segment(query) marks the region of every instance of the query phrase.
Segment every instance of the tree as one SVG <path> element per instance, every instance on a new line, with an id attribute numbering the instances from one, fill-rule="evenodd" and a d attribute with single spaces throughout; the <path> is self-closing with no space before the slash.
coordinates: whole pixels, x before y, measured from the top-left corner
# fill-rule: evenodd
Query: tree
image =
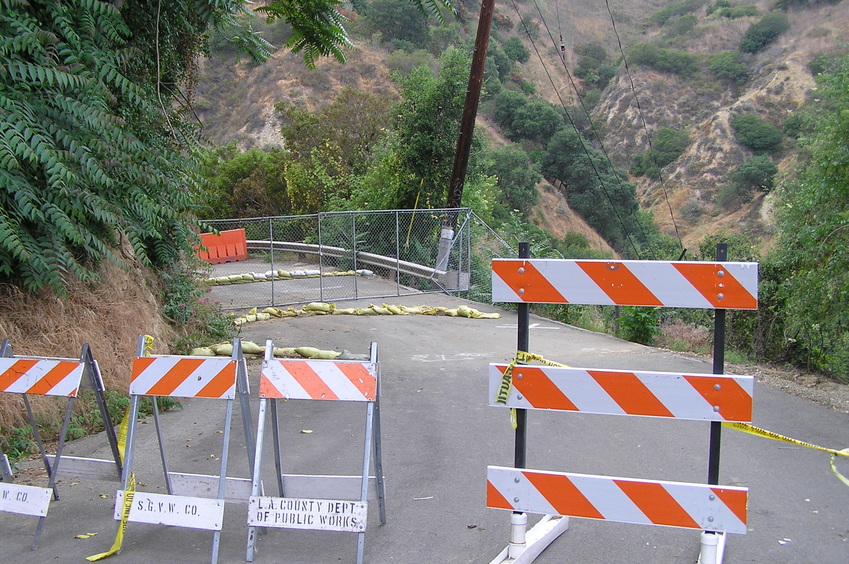
<path id="1" fill-rule="evenodd" d="M 637 176 L 648 176 L 655 179 L 660 178 L 660 169 L 674 161 L 685 151 L 689 144 L 689 134 L 685 131 L 668 128 L 659 128 L 652 143 L 652 149 L 634 157 L 634 163 L 630 172 Z"/>
<path id="2" fill-rule="evenodd" d="M 512 145 L 501 149 L 495 149 L 489 152 L 487 156 L 490 163 L 488 170 L 496 176 L 499 192 L 498 203 L 504 208 L 499 215 L 506 216 L 512 210 L 518 210 L 523 216 L 527 217 L 530 211 L 537 202 L 536 184 L 542 179 L 538 165 L 531 162 L 527 154 L 520 148 Z"/>
<path id="3" fill-rule="evenodd" d="M 396 118 L 395 129 L 398 163 L 407 178 L 405 186 L 394 202 L 394 208 L 414 208 L 441 207 L 446 199 L 446 193 L 453 165 L 460 122 L 464 104 L 470 61 L 468 55 L 457 49 L 449 49 L 440 58 L 440 72 L 435 77 L 428 67 L 418 67 L 400 82 L 402 99 L 395 112 Z"/>
<path id="4" fill-rule="evenodd" d="M 727 79 L 738 85 L 745 84 L 749 79 L 751 72 L 747 64 L 743 61 L 741 53 L 734 51 L 730 51 L 713 56 L 708 63 L 708 68 L 711 73 L 718 77 Z"/>
<path id="5" fill-rule="evenodd" d="M 430 39 L 427 16 L 424 12 L 410 9 L 409 3 L 405 0 L 372 0 L 365 13 L 366 17 L 382 35 L 383 40 L 399 40 L 407 43 L 418 49 L 426 49 Z"/>
<path id="6" fill-rule="evenodd" d="M 226 218 L 237 217 L 252 217 L 286 215 L 293 211 L 284 173 L 289 162 L 287 155 L 283 150 L 273 150 L 268 152 L 254 148 L 243 152 L 238 149 L 234 141 L 226 146 L 204 153 L 202 159 L 203 174 L 206 179 L 197 212 L 200 217 Z"/>
<path id="7" fill-rule="evenodd" d="M 314 68 L 316 60 L 323 56 L 332 56 L 342 63 L 346 60 L 345 50 L 353 46 L 344 27 L 345 17 L 337 10 L 345 3 L 339 0 L 272 0 L 267 5 L 256 8 L 257 12 L 264 13 L 270 18 L 282 18 L 292 27 L 292 35 L 285 45 L 296 53 L 303 52 L 305 64 L 310 68 Z M 451 0 L 409 0 L 421 13 L 433 16 L 441 23 L 446 23 L 442 9 L 455 13 Z"/>
<path id="8" fill-rule="evenodd" d="M 505 41 L 503 47 L 504 51 L 509 58 L 513 61 L 521 63 L 526 63 L 529 59 L 530 53 L 526 46 L 521 41 L 518 37 L 514 36 Z"/>
<path id="9" fill-rule="evenodd" d="M 561 181 L 565 187 L 565 195 L 572 210 L 579 214 L 609 243 L 620 251 L 624 251 L 629 243 L 638 244 L 634 239 L 640 232 L 637 215 L 636 185 L 628 181 L 625 171 L 612 168 L 610 162 L 599 152 L 585 146 L 578 133 L 571 129 L 561 128 L 553 136 L 546 146 L 546 152 L 542 161 L 542 173 L 547 179 Z"/>
<path id="10" fill-rule="evenodd" d="M 757 189 L 768 193 L 774 187 L 774 177 L 778 171 L 777 167 L 768 156 L 760 155 L 751 158 L 743 162 L 731 176 L 731 180 L 741 186 L 751 189 Z"/>
<path id="11" fill-rule="evenodd" d="M 246 0 L 177 0 L 165 4 L 134 0 L 113 3 L 94 0 L 0 0 L 0 205 L 0 279 L 34 291 L 48 288 L 61 293 L 71 280 L 93 280 L 102 259 L 123 260 L 116 249 L 121 241 L 127 241 L 142 264 L 157 266 L 178 262 L 182 253 L 194 253 L 191 215 L 201 180 L 194 151 L 201 142 L 189 108 L 198 56 L 205 52 L 212 29 L 232 29 L 231 39 L 258 61 L 268 57 L 270 46 L 248 28 L 239 33 L 238 14 L 246 12 Z M 288 44 L 296 51 L 303 51 L 308 66 L 324 53 L 345 59 L 341 49 L 349 44 L 335 0 L 275 0 L 263 9 L 270 17 L 286 19 L 293 32 Z M 453 10 L 449 0 L 410 0 L 419 8 L 444 20 L 440 9 Z"/>
<path id="12" fill-rule="evenodd" d="M 186 108 L 170 103 L 184 94 L 180 90 L 190 84 L 194 61 L 204 48 L 206 30 L 214 24 L 230 21 L 242 4 L 230 1 L 201 6 L 202 11 L 181 3 L 161 13 L 136 0 L 126 0 L 120 10 L 110 3 L 81 0 L 26 2 L 19 0 L 0 0 L 0 85 L 0 121 L 4 137 L 0 141 L 0 278 L 34 291 L 48 288 L 60 293 L 71 280 L 93 280 L 100 260 L 123 261 L 115 250 L 124 237 L 142 263 L 157 266 L 176 262 L 181 252 L 192 252 L 192 236 L 187 219 L 199 181 L 196 165 L 187 149 L 197 146 L 197 129 L 184 119 Z M 263 55 L 263 44 L 254 39 L 252 44 L 255 56 Z"/>
<path id="13" fill-rule="evenodd" d="M 809 155 L 796 176 L 780 192 L 778 243 L 769 257 L 777 270 L 774 279 L 779 286 L 777 291 L 784 342 L 792 340 L 800 357 L 811 366 L 845 381 L 849 378 L 849 319 L 845 314 L 849 306 L 849 220 L 846 211 L 849 206 L 849 57 L 844 57 L 838 69 L 818 76 L 817 102 L 810 112 L 814 130 L 801 141 Z"/>

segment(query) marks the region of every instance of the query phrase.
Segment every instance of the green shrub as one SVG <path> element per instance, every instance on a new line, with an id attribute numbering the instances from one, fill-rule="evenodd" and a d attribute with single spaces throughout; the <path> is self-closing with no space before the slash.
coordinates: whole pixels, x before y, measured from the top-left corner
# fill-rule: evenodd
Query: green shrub
<path id="1" fill-rule="evenodd" d="M 504 42 L 503 47 L 505 54 L 513 61 L 521 63 L 529 61 L 530 53 L 526 46 L 523 44 L 519 38 L 514 36 L 509 38 L 508 40 Z"/>
<path id="2" fill-rule="evenodd" d="M 789 23 L 786 15 L 782 13 L 768 13 L 760 21 L 751 25 L 741 41 L 739 50 L 744 53 L 756 53 L 764 49 L 773 42 L 785 31 L 789 28 Z"/>
<path id="3" fill-rule="evenodd" d="M 731 176 L 732 182 L 749 189 L 757 189 L 766 192 L 771 191 L 774 185 L 774 178 L 778 171 L 777 167 L 766 155 L 760 155 L 744 161 Z"/>
<path id="4" fill-rule="evenodd" d="M 659 308 L 643 307 L 633 307 L 627 306 L 622 308 L 622 313 L 616 320 L 619 327 L 619 336 L 626 340 L 646 345 L 652 345 L 654 342 L 654 337 L 660 333 L 660 325 Z"/>
<path id="5" fill-rule="evenodd" d="M 681 16 L 695 12 L 705 4 L 705 0 L 685 0 L 681 2 L 674 3 L 654 13 L 649 17 L 649 21 L 653 24 L 659 26 L 665 25 L 668 20 L 675 16 Z"/>
<path id="6" fill-rule="evenodd" d="M 636 176 L 646 176 L 656 179 L 660 178 L 660 169 L 674 161 L 684 152 L 689 144 L 689 135 L 686 131 L 676 130 L 669 128 L 660 128 L 656 134 L 652 144 L 652 149 L 634 157 L 634 162 L 630 172 Z"/>
<path id="7" fill-rule="evenodd" d="M 709 10 L 709 14 L 713 13 L 718 17 L 731 19 L 735 19 L 743 17 L 748 17 L 757 15 L 758 9 L 756 5 L 750 4 L 749 5 L 733 6 L 725 6 L 711 12 Z"/>
<path id="8" fill-rule="evenodd" d="M 710 72 L 719 78 L 728 79 L 738 85 L 742 85 L 748 81 L 751 72 L 747 64 L 743 61 L 743 57 L 740 52 L 730 51 L 713 56 L 708 63 L 708 68 Z"/>
<path id="9" fill-rule="evenodd" d="M 720 187 L 716 196 L 716 204 L 726 211 L 733 211 L 752 200 L 752 188 L 732 182 L 728 182 Z"/>
<path id="10" fill-rule="evenodd" d="M 698 59 L 695 55 L 678 50 L 659 48 L 653 44 L 637 44 L 630 52 L 629 60 L 633 63 L 649 67 L 659 71 L 668 72 L 684 76 L 691 76 L 697 72 L 699 68 Z"/>
<path id="11" fill-rule="evenodd" d="M 782 134 L 776 128 L 762 120 L 753 114 L 739 114 L 730 119 L 730 124 L 739 143 L 751 149 L 756 152 L 771 152 L 780 149 L 782 140 Z"/>

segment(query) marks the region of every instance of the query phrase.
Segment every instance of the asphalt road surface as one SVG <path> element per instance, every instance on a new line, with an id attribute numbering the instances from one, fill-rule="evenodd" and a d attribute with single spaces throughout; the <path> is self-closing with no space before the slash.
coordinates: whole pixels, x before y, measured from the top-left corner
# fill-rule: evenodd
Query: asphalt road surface
<path id="1" fill-rule="evenodd" d="M 261 344 L 271 338 L 276 346 L 305 346 L 367 354 L 370 343 L 377 342 L 382 373 L 380 401 L 387 523 L 380 526 L 376 503 L 370 504 L 364 561 L 374 563 L 489 563 L 510 541 L 510 512 L 485 507 L 486 466 L 513 464 L 513 434 L 507 410 L 488 406 L 487 364 L 512 360 L 517 344 L 516 313 L 437 294 L 387 298 L 386 303 L 456 307 L 463 302 L 482 311 L 499 311 L 503 318 L 494 320 L 421 316 L 314 316 L 247 324 L 241 338 Z M 749 487 L 748 534 L 728 536 L 725 563 L 849 563 L 849 489 L 832 474 L 827 453 L 727 430 L 723 432 L 720 484 Z M 709 428 L 708 423 L 534 411 L 528 413 L 527 467 L 532 469 L 699 483 L 706 483 Z M 66 477 L 59 480 L 61 499 L 51 503 L 38 550 L 29 550 L 37 521 L 32 517 L 0 513 L 0 562 L 84 562 L 85 557 L 109 549 L 116 533 L 113 515 L 117 483 Z M 358 474 L 361 468 L 364 412 L 361 404 L 288 401 L 280 407 L 283 472 L 313 474 Z M 699 531 L 572 518 L 569 529 L 536 560 L 541 563 L 694 563 L 699 553 Z M 710 364 L 532 316 L 529 351 L 575 367 L 711 373 Z M 755 387 L 754 425 L 833 449 L 849 446 L 849 416 L 759 383 Z M 183 409 L 162 415 L 171 470 L 215 475 L 221 448 L 224 409 L 219 401 L 183 400 Z M 106 561 L 129 563 L 209 561 L 213 535 L 207 531 L 129 523 L 122 553 Z M 259 539 L 256 563 L 324 563 L 356 561 L 356 535 L 349 533 L 269 529 Z M 140 491 L 164 492 L 162 472 L 152 423 L 140 425 L 135 468 Z M 247 536 L 246 504 L 227 503 L 219 562 L 244 562 Z M 238 403 L 231 438 L 229 476 L 250 476 Z M 94 436 L 67 444 L 66 455 L 106 458 L 109 452 L 104 436 Z M 259 360 L 248 362 L 253 391 L 251 417 L 256 418 Z M 263 473 L 272 484 L 273 460 L 267 454 Z M 849 475 L 849 463 L 839 459 L 838 468 Z M 339 302 L 339 307 L 369 305 L 363 302 Z M 98 533 L 79 540 L 76 535 Z"/>

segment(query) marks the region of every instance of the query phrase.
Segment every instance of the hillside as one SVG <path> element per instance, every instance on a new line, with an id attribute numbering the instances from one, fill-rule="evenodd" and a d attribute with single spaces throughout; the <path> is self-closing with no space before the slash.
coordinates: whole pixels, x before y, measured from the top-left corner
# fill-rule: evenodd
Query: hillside
<path id="1" fill-rule="evenodd" d="M 784 122 L 805 100 L 815 83 L 808 66 L 815 57 L 838 51 L 849 27 L 849 3 L 813 3 L 786 11 L 790 28 L 766 49 L 744 58 L 752 74 L 744 85 L 718 79 L 703 70 L 690 77 L 631 64 L 620 65 L 590 113 L 600 138 L 591 140 L 594 146 L 603 147 L 617 166 L 628 170 L 635 156 L 649 149 L 649 140 L 661 127 L 688 131 L 690 144 L 681 156 L 662 169 L 661 180 L 633 176 L 640 206 L 649 211 L 665 233 L 681 236 L 685 245 L 692 248 L 703 236 L 728 230 L 744 233 L 767 248 L 771 232 L 770 210 L 774 196 L 757 190 L 749 200 L 730 208 L 717 205 L 717 193 L 737 167 L 754 153 L 737 142 L 728 121 L 735 114 L 752 113 L 781 131 Z M 757 15 L 731 19 L 709 15 L 709 2 L 695 3 L 695 24 L 682 34 L 672 33 L 682 16 L 672 16 L 663 26 L 649 21 L 660 9 L 680 4 L 657 1 L 612 3 L 612 17 L 600 3 L 581 0 L 566 6 L 555 2 L 519 3 L 519 15 L 510 5 L 497 7 L 493 34 L 500 40 L 517 36 L 529 49 L 531 59 L 517 67 L 522 80 L 532 84 L 537 95 L 558 106 L 577 104 L 576 88 L 584 87 L 574 74 L 579 58 L 574 49 L 593 40 L 605 46 L 611 60 L 621 61 L 620 44 L 625 54 L 642 42 L 695 55 L 704 67 L 711 56 L 736 49 L 748 28 L 770 10 L 773 2 L 756 1 Z M 305 69 L 300 56 L 281 50 L 264 66 L 235 65 L 233 59 L 214 55 L 203 63 L 197 90 L 197 110 L 208 138 L 217 146 L 235 140 L 243 147 L 272 147 L 282 145 L 273 105 L 280 100 L 311 110 L 330 102 L 345 85 L 397 99 L 397 91 L 389 76 L 391 68 L 399 68 L 399 52 L 373 34 L 367 40 L 355 34 L 361 30 L 356 14 L 351 13 L 350 29 L 357 45 L 346 64 L 323 59 L 316 70 Z M 778 178 L 794 164 L 794 140 L 785 137 L 782 150 L 769 156 L 779 168 Z M 558 220 L 546 216 L 568 204 L 551 205 L 544 195 L 555 196 L 544 188 L 534 223 L 552 225 Z M 477 127 L 495 145 L 506 142 L 490 122 L 482 104 Z M 476 8 L 461 10 L 462 34 L 473 38 L 477 20 Z M 537 38 L 531 41 L 524 32 L 522 18 L 537 26 Z M 559 42 L 565 47 L 563 63 L 559 56 Z"/>

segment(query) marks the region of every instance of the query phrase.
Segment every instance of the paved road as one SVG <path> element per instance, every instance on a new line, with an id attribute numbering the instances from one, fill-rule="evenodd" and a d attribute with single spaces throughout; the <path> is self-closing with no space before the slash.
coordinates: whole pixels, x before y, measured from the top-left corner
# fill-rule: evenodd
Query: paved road
<path id="1" fill-rule="evenodd" d="M 316 316 L 247 325 L 242 337 L 261 344 L 269 337 L 278 346 L 306 346 L 365 353 L 373 340 L 378 343 L 383 377 L 381 398 L 384 466 L 387 483 L 387 525 L 380 526 L 372 505 L 365 545 L 366 562 L 412 564 L 424 562 L 482 563 L 491 561 L 509 541 L 509 512 L 485 508 L 486 465 L 512 465 L 513 435 L 506 410 L 487 406 L 487 363 L 509 361 L 516 347 L 516 314 L 495 307 L 469 304 L 485 311 L 501 311 L 503 319 L 493 320 L 420 316 L 388 317 Z M 729 536 L 726 563 L 849 563 L 849 490 L 830 473 L 827 454 L 726 430 L 723 436 L 721 484 L 750 487 L 748 534 Z M 527 466 L 537 469 L 704 483 L 707 473 L 708 425 L 704 423 L 556 413 L 530 412 Z M 9 514 L 0 514 L 0 562 L 83 562 L 84 557 L 108 549 L 115 535 L 112 517 L 116 484 L 62 479 L 62 501 L 52 503 L 39 550 L 28 550 L 36 520 Z M 677 564 L 697 561 L 700 534 L 694 531 L 573 519 L 569 530 L 540 556 L 538 563 L 644 563 Z M 280 408 L 285 472 L 356 474 L 360 470 L 363 428 L 361 407 L 289 401 Z M 534 317 L 529 349 L 554 361 L 585 367 L 710 372 L 709 364 Z M 756 385 L 754 424 L 817 444 L 838 448 L 849 446 L 849 416 L 763 385 Z M 163 415 L 172 470 L 215 474 L 224 412 L 215 401 L 185 401 L 183 410 Z M 123 553 L 110 560 L 125 563 L 208 562 L 212 535 L 207 532 L 130 523 Z M 256 563 L 322 563 L 355 561 L 356 538 L 348 533 L 272 530 L 260 538 Z M 245 505 L 227 504 L 220 562 L 233 563 L 245 561 Z M 152 425 L 141 425 L 137 474 L 147 491 L 163 490 Z M 238 413 L 233 430 L 229 476 L 249 475 Z M 67 452 L 79 456 L 107 457 L 104 438 L 95 436 L 71 443 Z M 445 295 L 393 297 L 391 304 L 453 306 L 466 302 Z M 255 391 L 260 364 L 253 360 L 248 367 Z M 95 537 L 76 541 L 75 534 L 97 532 Z"/>

